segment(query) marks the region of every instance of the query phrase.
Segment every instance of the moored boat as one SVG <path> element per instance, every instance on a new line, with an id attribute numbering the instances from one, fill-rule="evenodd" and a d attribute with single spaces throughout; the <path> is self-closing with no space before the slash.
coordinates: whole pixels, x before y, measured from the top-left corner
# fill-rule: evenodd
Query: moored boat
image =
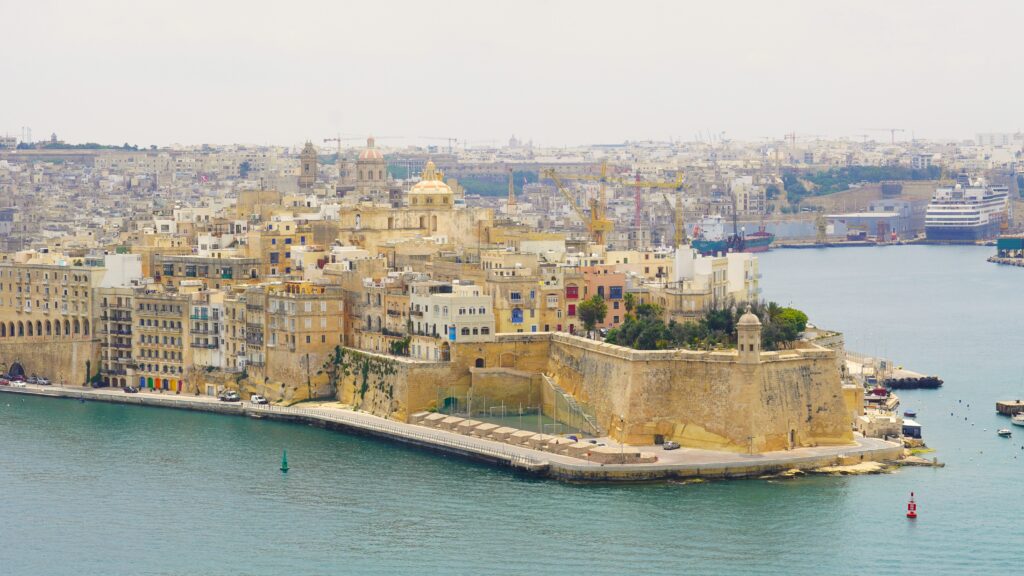
<path id="1" fill-rule="evenodd" d="M 1015 425 L 1024 426 L 1024 412 L 1020 412 L 1015 414 L 1011 417 L 1011 423 Z"/>
<path id="2" fill-rule="evenodd" d="M 1012 431 L 1008 429 L 1005 428 L 997 430 L 997 434 L 1002 437 L 1008 437 L 1012 436 Z"/>

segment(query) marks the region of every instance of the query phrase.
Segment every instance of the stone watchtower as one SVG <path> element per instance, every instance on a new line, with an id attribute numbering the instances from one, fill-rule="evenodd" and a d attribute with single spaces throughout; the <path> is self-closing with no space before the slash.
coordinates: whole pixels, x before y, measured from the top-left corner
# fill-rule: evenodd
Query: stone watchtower
<path id="1" fill-rule="evenodd" d="M 737 324 L 737 337 L 738 359 L 739 363 L 744 364 L 757 364 L 760 360 L 762 324 L 756 315 L 752 313 L 748 307 L 746 313 L 742 315 Z"/>
<path id="2" fill-rule="evenodd" d="M 313 187 L 316 181 L 318 165 L 317 153 L 311 142 L 307 141 L 301 153 L 300 160 L 301 164 L 300 169 L 300 174 L 298 182 L 300 188 L 305 189 Z"/>

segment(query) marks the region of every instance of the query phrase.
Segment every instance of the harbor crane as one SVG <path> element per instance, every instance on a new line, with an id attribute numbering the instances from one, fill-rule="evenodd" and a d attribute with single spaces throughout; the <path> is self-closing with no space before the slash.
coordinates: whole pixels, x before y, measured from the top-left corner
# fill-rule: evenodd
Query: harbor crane
<path id="1" fill-rule="evenodd" d="M 605 217 L 606 207 L 607 162 L 602 160 L 599 176 L 561 174 L 550 168 L 542 171 L 542 177 L 550 179 L 555 183 L 557 189 L 568 201 L 573 210 L 586 227 L 591 241 L 602 246 L 606 245 L 607 234 L 613 230 L 613 222 Z M 596 180 L 600 183 L 598 198 L 590 200 L 590 213 L 588 217 L 577 204 L 576 200 L 563 184 L 563 180 Z"/>
<path id="2" fill-rule="evenodd" d="M 616 183 L 635 186 L 635 196 L 634 201 L 635 205 L 634 226 L 639 228 L 641 224 L 641 214 L 642 204 L 641 189 L 646 188 L 673 189 L 677 191 L 678 196 L 681 196 L 683 185 L 683 173 L 678 171 L 676 180 L 672 182 L 654 181 L 641 181 L 639 171 L 636 171 L 634 180 L 615 180 Z M 680 223 L 677 221 L 677 245 L 679 245 L 678 238 Z M 679 202 L 679 197 L 677 197 L 677 205 Z"/>

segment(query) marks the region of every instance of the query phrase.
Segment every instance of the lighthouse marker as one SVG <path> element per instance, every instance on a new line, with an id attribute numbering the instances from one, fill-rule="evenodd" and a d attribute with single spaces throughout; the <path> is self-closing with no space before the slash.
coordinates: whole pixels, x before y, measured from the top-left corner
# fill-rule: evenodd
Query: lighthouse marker
<path id="1" fill-rule="evenodd" d="M 907 505 L 907 510 L 906 517 L 909 519 L 917 519 L 917 507 L 916 503 L 914 499 L 914 494 L 915 493 L 911 492 L 911 496 L 909 501 Z"/>
<path id="2" fill-rule="evenodd" d="M 286 449 L 283 453 L 281 466 L 280 468 L 281 472 L 286 473 L 288 472 L 289 468 L 289 466 L 287 460 Z"/>

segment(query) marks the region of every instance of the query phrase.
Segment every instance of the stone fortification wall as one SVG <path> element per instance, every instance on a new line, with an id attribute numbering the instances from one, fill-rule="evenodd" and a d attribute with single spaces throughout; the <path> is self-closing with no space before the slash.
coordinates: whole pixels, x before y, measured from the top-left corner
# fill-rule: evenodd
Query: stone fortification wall
<path id="1" fill-rule="evenodd" d="M 795 350 L 784 353 L 762 353 L 760 363 L 739 364 L 736 352 L 636 351 L 565 335 L 552 335 L 548 370 L 563 387 L 593 407 L 602 426 L 617 438 L 624 426 L 627 443 L 651 444 L 657 436 L 678 441 L 686 446 L 756 452 L 801 446 L 852 443 L 851 422 L 843 400 L 833 352 L 820 349 Z"/>
<path id="2" fill-rule="evenodd" d="M 740 363 L 736 351 L 636 351 L 563 334 L 501 334 L 496 342 L 454 344 L 450 362 L 425 362 L 346 349 L 335 370 L 337 399 L 381 416 L 404 420 L 414 412 L 439 408 L 439 388 L 464 396 L 469 391 L 476 397 L 533 404 L 539 395 L 549 394 L 539 374 L 548 374 L 566 391 L 593 408 L 600 425 L 614 437 L 624 436 L 628 444 L 651 444 L 659 437 L 693 447 L 721 450 L 760 452 L 794 447 L 849 443 L 853 441 L 851 415 L 845 406 L 834 352 L 816 347 L 760 354 L 758 362 Z"/>
<path id="3" fill-rule="evenodd" d="M 0 342 L 0 368 L 6 371 L 15 363 L 20 363 L 27 375 L 43 376 L 54 382 L 64 381 L 69 385 L 83 385 L 87 378 L 86 370 L 88 361 L 91 375 L 95 375 L 99 369 L 99 342 L 89 339 L 76 339 L 78 340 Z"/>

